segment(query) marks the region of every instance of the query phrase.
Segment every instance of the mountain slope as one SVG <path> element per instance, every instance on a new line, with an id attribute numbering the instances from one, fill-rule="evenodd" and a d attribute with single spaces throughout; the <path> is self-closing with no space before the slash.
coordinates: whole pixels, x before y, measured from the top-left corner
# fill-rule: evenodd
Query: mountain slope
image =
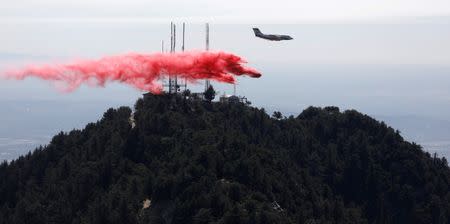
<path id="1" fill-rule="evenodd" d="M 210 103 L 166 95 L 158 96 L 147 95 L 136 102 L 133 128 L 130 121 L 131 108 L 109 109 L 99 122 L 86 125 L 85 129 L 56 135 L 49 145 L 8 164 L 0 165 L 0 223 L 266 223 L 450 223 L 450 170 L 445 159 L 432 158 L 418 146 L 404 141 L 398 133 L 384 124 L 355 111 L 340 112 L 336 107 L 308 108 L 295 118 L 271 118 L 263 110 L 239 104 Z"/>

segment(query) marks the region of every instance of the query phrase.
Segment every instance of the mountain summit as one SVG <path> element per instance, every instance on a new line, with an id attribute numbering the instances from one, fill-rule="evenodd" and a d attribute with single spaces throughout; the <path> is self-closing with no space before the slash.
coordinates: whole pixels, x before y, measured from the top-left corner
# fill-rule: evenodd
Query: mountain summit
<path id="1" fill-rule="evenodd" d="M 56 135 L 48 145 L 14 161 L 0 165 L 0 223 L 296 223 L 450 223 L 450 170 L 446 160 L 430 156 L 418 145 L 405 141 L 398 132 L 384 124 L 353 110 L 341 112 L 337 107 L 309 108 L 297 116 L 284 117 L 279 112 L 270 117 L 264 110 L 239 103 L 212 103 L 170 95 L 147 95 L 135 103 L 135 112 L 128 108 L 109 109 L 99 121 L 87 125 L 84 129 Z"/>

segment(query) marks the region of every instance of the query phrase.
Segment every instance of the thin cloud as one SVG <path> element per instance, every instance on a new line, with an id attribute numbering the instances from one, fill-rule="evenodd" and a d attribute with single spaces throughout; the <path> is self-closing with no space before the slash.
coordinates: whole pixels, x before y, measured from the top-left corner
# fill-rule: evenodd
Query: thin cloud
<path id="1" fill-rule="evenodd" d="M 331 22 L 373 21 L 407 17 L 428 17 L 450 15 L 450 1 L 446 0 L 376 0 L 365 1 L 355 0 L 344 0 L 340 1 L 330 0 L 307 1 L 281 0 L 274 1 L 254 0 L 243 1 L 239 0 L 229 0 L 225 2 L 198 0 L 187 3 L 181 0 L 158 0 L 149 2 L 137 0 L 122 1 L 114 0 L 80 0 L 76 1 L 46 0 L 20 0 L 11 1 L 0 6 L 0 14 L 3 19 L 46 19 L 51 18 L 71 20 L 86 18 L 93 20 L 119 20 L 154 21 L 169 20 L 173 18 L 190 18 L 199 21 L 209 20 L 219 22 L 245 23 L 250 22 L 278 23 Z"/>

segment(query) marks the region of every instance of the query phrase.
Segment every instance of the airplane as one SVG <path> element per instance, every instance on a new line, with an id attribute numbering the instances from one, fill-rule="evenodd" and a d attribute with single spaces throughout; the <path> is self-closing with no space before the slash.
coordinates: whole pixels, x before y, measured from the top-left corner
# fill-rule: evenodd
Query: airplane
<path id="1" fill-rule="evenodd" d="M 290 40 L 294 39 L 291 36 L 287 35 L 282 35 L 268 34 L 264 34 L 257 28 L 253 28 L 253 30 L 255 34 L 255 36 L 260 38 L 272 41 Z"/>

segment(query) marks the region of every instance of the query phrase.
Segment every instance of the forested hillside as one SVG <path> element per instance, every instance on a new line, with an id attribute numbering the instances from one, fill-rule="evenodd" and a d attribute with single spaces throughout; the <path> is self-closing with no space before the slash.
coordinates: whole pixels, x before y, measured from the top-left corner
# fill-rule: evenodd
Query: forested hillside
<path id="1" fill-rule="evenodd" d="M 422 151 L 420 146 L 404 141 L 400 134 L 390 127 L 356 111 L 341 112 L 335 107 L 318 108 L 310 107 L 295 117 L 283 117 L 279 112 L 270 117 L 265 111 L 242 104 L 213 103 L 167 95 L 155 96 L 147 95 L 135 103 L 134 119 L 130 119 L 132 112 L 130 108 L 109 109 L 98 122 L 89 124 L 83 129 L 59 134 L 53 138 L 50 144 L 12 162 L 0 164 L 0 223 L 221 223 L 417 223 L 450 223 L 450 170 L 445 159 L 435 158 Z"/>

